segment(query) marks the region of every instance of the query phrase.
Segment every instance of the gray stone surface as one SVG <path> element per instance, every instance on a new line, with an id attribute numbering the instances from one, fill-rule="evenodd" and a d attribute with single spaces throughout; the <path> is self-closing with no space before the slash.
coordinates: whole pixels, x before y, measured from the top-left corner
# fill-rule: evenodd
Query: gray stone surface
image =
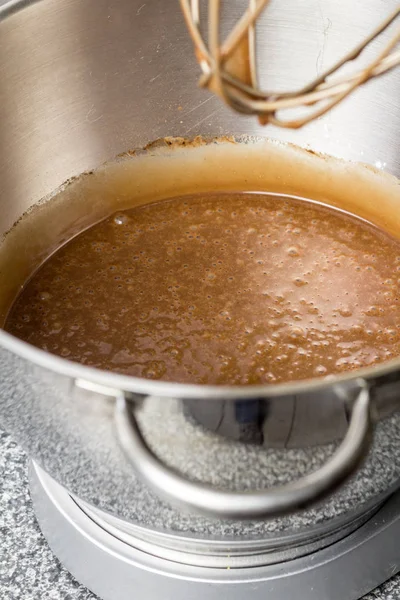
<path id="1" fill-rule="evenodd" d="M 38 527 L 33 513 L 28 486 L 26 462 L 26 455 L 10 436 L 0 431 L 0 600 L 96 600 L 97 597 L 76 582 L 72 576 L 62 567 L 49 548 Z M 400 575 L 392 579 L 378 589 L 366 596 L 363 600 L 400 600 Z"/>
<path id="2" fill-rule="evenodd" d="M 0 600 L 97 600 L 95 596 L 80 585 L 73 578 L 60 564 L 52 553 L 40 531 L 33 513 L 28 486 L 26 462 L 26 455 L 8 434 L 0 432 Z"/>

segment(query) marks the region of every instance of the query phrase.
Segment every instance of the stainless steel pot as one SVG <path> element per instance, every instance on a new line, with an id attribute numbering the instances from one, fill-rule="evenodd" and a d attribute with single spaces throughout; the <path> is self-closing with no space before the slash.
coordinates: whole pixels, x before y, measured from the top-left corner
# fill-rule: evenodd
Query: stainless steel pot
<path id="1" fill-rule="evenodd" d="M 248 537 L 265 535 L 269 526 L 258 520 L 302 507 L 333 491 L 358 466 L 370 444 L 370 428 L 381 418 L 368 464 L 346 488 L 346 501 L 333 497 L 341 509 L 332 516 L 332 504 L 318 505 L 321 522 L 339 514 L 350 520 L 375 504 L 396 485 L 400 474 L 400 454 L 389 448 L 399 432 L 397 410 L 400 384 L 400 361 L 331 381 L 286 386 L 224 389 L 149 382 L 101 372 L 49 355 L 0 332 L 0 415 L 4 428 L 11 431 L 43 468 L 81 500 L 112 514 L 150 528 L 218 536 L 245 530 Z M 0 42 L 0 123 L 1 231 L 5 233 L 22 214 L 66 180 L 128 149 L 167 135 L 266 134 L 254 121 L 231 114 L 216 100 L 196 88 L 196 66 L 178 5 L 155 0 L 145 3 L 135 0 L 43 0 L 1 3 Z M 296 0 L 274 5 L 262 24 L 263 78 L 272 87 L 284 87 L 287 80 L 299 85 L 357 42 L 397 1 L 357 0 L 350 2 L 312 1 L 299 9 Z M 294 132 L 268 130 L 269 135 L 347 159 L 366 162 L 399 176 L 400 72 L 394 72 L 357 93 L 334 112 L 303 130 Z M 240 519 L 236 525 L 226 525 L 198 517 L 186 517 L 153 497 L 146 484 L 168 501 L 219 518 Z M 232 3 L 226 24 L 237 15 L 240 1 Z M 280 520 L 288 530 L 301 527 L 302 523 Z M 217 421 L 230 440 L 215 435 Z M 319 519 L 309 511 L 307 526 Z M 344 435 L 337 449 L 331 443 Z"/>

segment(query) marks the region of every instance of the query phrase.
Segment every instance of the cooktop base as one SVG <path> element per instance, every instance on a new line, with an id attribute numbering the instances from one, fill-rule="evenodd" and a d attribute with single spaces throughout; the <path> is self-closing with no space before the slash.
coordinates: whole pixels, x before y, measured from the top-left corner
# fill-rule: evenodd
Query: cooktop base
<path id="1" fill-rule="evenodd" d="M 298 558 L 267 565 L 248 568 L 210 568 L 161 558 L 136 547 L 134 540 L 122 540 L 98 525 L 70 495 L 38 466 L 32 462 L 30 473 L 31 492 L 38 522 L 54 553 L 78 580 L 104 600 L 183 600 L 207 597 L 208 600 L 286 600 L 290 598 L 301 600 L 357 600 L 400 570 L 400 492 L 394 493 L 370 519 L 347 536 L 323 549 Z"/>

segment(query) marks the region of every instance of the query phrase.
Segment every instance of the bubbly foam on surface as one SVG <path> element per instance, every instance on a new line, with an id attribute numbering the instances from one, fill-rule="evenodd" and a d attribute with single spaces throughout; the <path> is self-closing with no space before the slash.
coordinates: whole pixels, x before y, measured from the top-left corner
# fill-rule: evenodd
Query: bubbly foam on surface
<path id="1" fill-rule="evenodd" d="M 289 197 L 254 193 L 218 193 L 184 196 L 116 213 L 76 237 L 50 257 L 27 284 L 14 305 L 6 323 L 9 332 L 43 349 L 81 363 L 126 374 L 170 381 L 225 384 L 275 383 L 329 375 L 382 362 L 400 354 L 400 243 L 372 225 L 329 207 Z"/>

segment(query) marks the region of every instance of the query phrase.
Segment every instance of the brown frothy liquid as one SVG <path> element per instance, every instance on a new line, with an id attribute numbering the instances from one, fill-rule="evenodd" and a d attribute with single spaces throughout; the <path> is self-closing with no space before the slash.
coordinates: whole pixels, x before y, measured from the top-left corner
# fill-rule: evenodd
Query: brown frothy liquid
<path id="1" fill-rule="evenodd" d="M 81 363 L 120 373 L 160 380 L 217 384 L 246 384 L 283 382 L 333 374 L 378 363 L 400 354 L 400 243 L 372 225 L 329 207 L 289 197 L 244 193 L 221 193 L 179 197 L 115 214 L 77 236 L 51 256 L 28 282 L 12 307 L 4 329 L 42 349 Z"/>

